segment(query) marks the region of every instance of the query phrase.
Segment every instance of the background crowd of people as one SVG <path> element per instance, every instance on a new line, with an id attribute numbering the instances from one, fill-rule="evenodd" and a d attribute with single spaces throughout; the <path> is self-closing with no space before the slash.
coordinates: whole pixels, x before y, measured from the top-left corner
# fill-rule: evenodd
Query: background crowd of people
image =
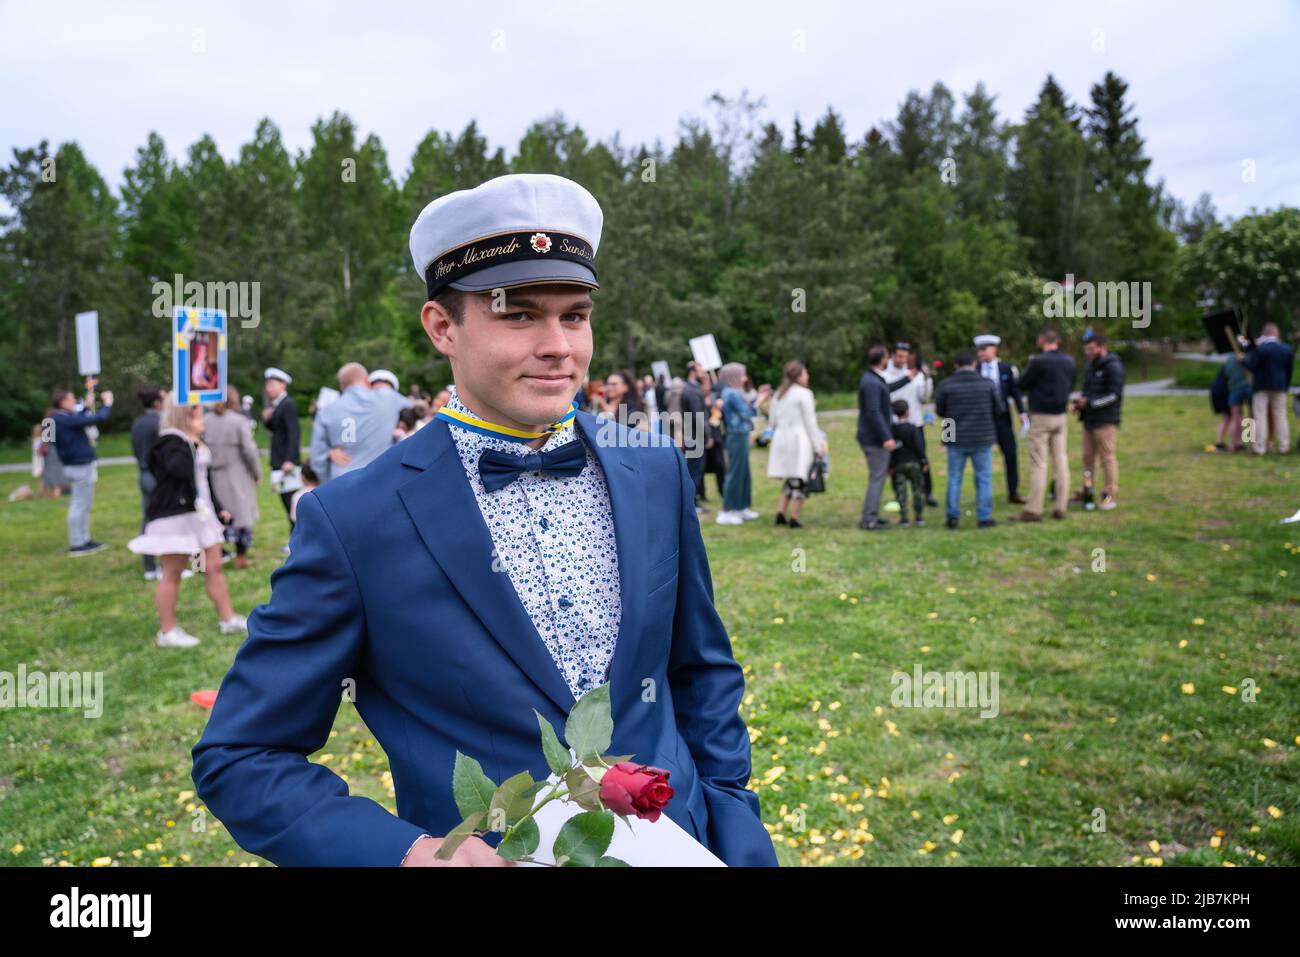
<path id="1" fill-rule="evenodd" d="M 1071 503 L 1107 511 L 1119 506 L 1119 442 L 1126 369 L 1101 332 L 1084 333 L 1082 375 L 1056 330 L 1046 327 L 1024 372 L 999 357 L 1000 337 L 982 334 L 952 358 L 951 371 L 935 386 L 942 360 L 927 369 L 908 342 L 870 347 L 858 389 L 856 437 L 869 473 L 858 527 L 868 531 L 925 526 L 925 510 L 935 506 L 927 429 L 935 427 L 947 460 L 944 512 L 948 529 L 960 527 L 963 474 L 969 460 L 976 484 L 976 526 L 993 527 L 992 453 L 996 445 L 1005 465 L 1007 501 L 1020 507 L 1012 521 L 1040 523 L 1051 497 L 1051 518 L 1064 521 Z M 257 488 L 265 474 L 254 433 L 260 422 L 268 434 L 270 483 L 283 505 L 291 529 L 300 496 L 326 481 L 362 467 L 429 424 L 451 396 L 445 388 L 432 395 L 413 384 L 404 395 L 395 374 L 348 361 L 338 370 L 338 390 L 322 389 L 309 406 L 313 427 L 305 456 L 291 374 L 272 366 L 264 371 L 260 416 L 233 386 L 222 404 L 176 406 L 167 392 L 151 388 L 138 393 L 142 411 L 130 426 L 142 511 L 141 533 L 128 546 L 142 557 L 144 579 L 157 582 L 158 645 L 182 647 L 198 642 L 175 622 L 178 582 L 201 570 L 223 634 L 243 631 L 244 620 L 231 605 L 221 565 L 247 569 L 258 515 Z M 761 517 L 753 505 L 750 453 L 752 446 L 768 447 L 766 477 L 781 482 L 775 525 L 803 529 L 808 495 L 823 490 L 830 463 L 827 435 L 819 426 L 808 366 L 791 359 L 777 387 L 753 383 L 744 364 L 729 363 L 712 372 L 691 361 L 680 378 L 618 370 L 588 382 L 575 398 L 579 408 L 637 429 L 666 432 L 682 450 L 695 488 L 697 514 L 712 514 L 706 479 L 712 473 L 721 502 L 714 521 L 738 526 Z M 89 379 L 83 399 L 64 389 L 55 390 L 44 420 L 33 429 L 33 474 L 41 479 L 40 495 L 70 495 L 67 519 L 68 554 L 77 558 L 106 548 L 89 531 L 97 474 L 96 437 L 111 413 L 115 396 Z M 1220 420 L 1216 449 L 1286 454 L 1290 449 L 1287 398 L 1294 369 L 1294 352 L 1268 323 L 1254 343 L 1246 343 L 1224 362 L 1210 393 Z M 1082 483 L 1071 487 L 1067 417 L 1073 412 L 1082 423 Z M 1019 443 L 1028 443 L 1028 491 L 1021 495 Z M 881 505 L 887 479 L 897 502 Z M 896 524 L 883 516 L 897 510 Z"/>

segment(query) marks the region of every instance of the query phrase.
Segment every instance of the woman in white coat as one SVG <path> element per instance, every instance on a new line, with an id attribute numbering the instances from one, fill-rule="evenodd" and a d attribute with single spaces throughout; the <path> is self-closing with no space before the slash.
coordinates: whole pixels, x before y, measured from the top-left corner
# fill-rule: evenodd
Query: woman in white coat
<path id="1" fill-rule="evenodd" d="M 813 392 L 806 387 L 810 377 L 807 369 L 800 361 L 792 360 L 784 366 L 782 383 L 772 398 L 769 413 L 769 423 L 773 430 L 767 469 L 768 478 L 784 479 L 775 525 L 803 528 L 799 518 L 806 493 L 804 487 L 816 454 L 827 452 L 826 437 L 817 425 Z M 786 517 L 787 505 L 791 510 L 790 518 Z"/>

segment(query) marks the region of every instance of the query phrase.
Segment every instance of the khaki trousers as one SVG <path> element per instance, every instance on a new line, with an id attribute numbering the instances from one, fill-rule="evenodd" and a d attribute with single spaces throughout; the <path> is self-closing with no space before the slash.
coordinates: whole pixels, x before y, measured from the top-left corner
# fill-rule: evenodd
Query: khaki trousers
<path id="1" fill-rule="evenodd" d="M 1025 511 L 1041 515 L 1043 511 L 1049 458 L 1052 464 L 1055 481 L 1055 509 L 1064 512 L 1067 507 L 1070 486 L 1067 444 L 1068 414 L 1051 414 L 1031 413 L 1029 434 L 1030 456 L 1030 481 L 1028 498 Z"/>
<path id="2" fill-rule="evenodd" d="M 1256 453 L 1265 454 L 1269 437 L 1273 433 L 1278 453 L 1286 454 L 1290 447 L 1290 436 L 1287 415 L 1287 391 L 1278 391 L 1255 391 L 1252 401 L 1252 416 L 1254 420 L 1254 441 L 1251 449 Z"/>
<path id="3" fill-rule="evenodd" d="M 1098 457 L 1105 474 L 1105 482 L 1101 493 L 1113 497 L 1117 497 L 1118 477 L 1118 466 L 1116 450 L 1118 426 L 1112 424 L 1083 429 L 1083 467 L 1086 472 L 1091 472 L 1096 487 L 1098 475 L 1096 467 Z"/>

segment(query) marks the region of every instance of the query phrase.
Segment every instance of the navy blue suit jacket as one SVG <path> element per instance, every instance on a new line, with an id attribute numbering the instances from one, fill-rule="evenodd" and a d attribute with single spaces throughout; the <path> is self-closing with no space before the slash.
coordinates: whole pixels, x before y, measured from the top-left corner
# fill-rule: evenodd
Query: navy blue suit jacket
<path id="1" fill-rule="evenodd" d="M 574 698 L 500 564 L 446 423 L 436 420 L 361 470 L 343 475 L 299 499 L 290 559 L 272 574 L 272 598 L 249 616 L 249 633 L 224 680 L 205 731 L 193 751 L 196 792 L 242 847 L 281 865 L 397 865 L 419 834 L 443 835 L 460 821 L 450 786 L 455 750 L 474 756 L 497 782 L 526 769 L 538 780 L 547 775 L 534 708 L 561 733 Z M 739 713 L 745 681 L 713 603 L 710 570 L 694 507 L 694 489 L 681 452 L 666 439 L 579 412 L 575 426 L 604 471 L 614 513 L 622 602 L 621 627 L 609 673 L 615 733 L 610 752 L 668 770 L 675 794 L 664 813 L 729 865 L 776 865 L 772 842 L 760 820 L 758 795 L 746 789 L 751 770 L 749 734 Z M 325 745 L 348 679 L 355 683 L 355 707 L 388 756 L 396 794 L 397 817 L 370 799 L 353 796 L 337 773 L 307 757 Z"/>

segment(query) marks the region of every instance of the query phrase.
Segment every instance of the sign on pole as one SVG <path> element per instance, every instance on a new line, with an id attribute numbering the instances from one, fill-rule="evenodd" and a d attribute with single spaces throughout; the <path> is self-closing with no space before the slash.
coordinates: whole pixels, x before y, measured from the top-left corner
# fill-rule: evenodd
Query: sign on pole
<path id="1" fill-rule="evenodd" d="M 703 368 L 708 371 L 712 371 L 721 367 L 722 363 L 716 342 L 712 333 L 692 338 L 689 341 L 694 360 Z"/>
<path id="2" fill-rule="evenodd" d="M 98 324 L 98 311 L 89 311 L 76 314 L 75 320 L 79 373 L 83 376 L 97 376 L 101 370 L 100 363 Z"/>
<path id="3" fill-rule="evenodd" d="M 226 402 L 227 390 L 227 317 L 224 310 L 202 309 L 191 307 L 175 306 L 173 313 L 173 388 L 177 405 Z"/>
<path id="4" fill-rule="evenodd" d="M 664 360 L 656 360 L 651 363 L 652 375 L 657 385 L 661 377 L 666 381 L 670 383 L 672 379 L 668 362 Z"/>

